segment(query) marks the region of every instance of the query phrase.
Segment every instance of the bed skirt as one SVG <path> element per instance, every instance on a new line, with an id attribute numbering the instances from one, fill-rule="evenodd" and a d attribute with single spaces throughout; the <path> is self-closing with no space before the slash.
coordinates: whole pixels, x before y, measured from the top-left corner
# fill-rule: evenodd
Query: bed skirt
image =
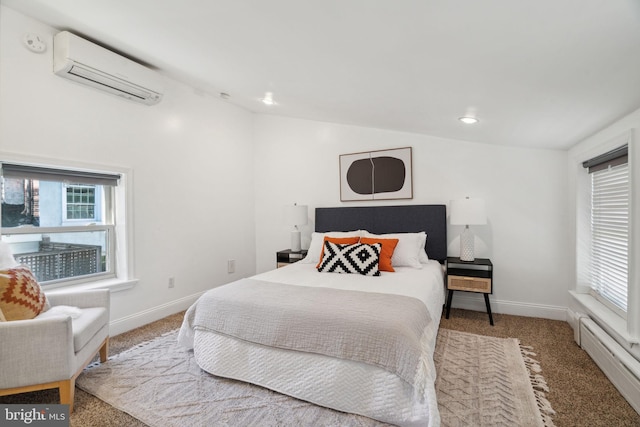
<path id="1" fill-rule="evenodd" d="M 212 332 L 197 330 L 194 337 L 194 358 L 202 369 L 214 375 L 249 382 L 293 397 L 336 410 L 365 416 L 384 422 L 401 426 L 439 426 L 440 422 L 434 384 L 429 383 L 422 398 L 416 397 L 414 388 L 395 375 L 381 368 L 358 362 L 338 359 L 318 354 L 306 353 L 262 346 Z"/>

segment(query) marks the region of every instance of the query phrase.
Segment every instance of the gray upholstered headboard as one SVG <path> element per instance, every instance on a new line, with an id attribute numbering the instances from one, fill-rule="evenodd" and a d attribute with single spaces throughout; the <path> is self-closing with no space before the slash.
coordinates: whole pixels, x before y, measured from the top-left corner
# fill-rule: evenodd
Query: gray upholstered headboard
<path id="1" fill-rule="evenodd" d="M 426 251 L 429 258 L 442 262 L 447 258 L 446 205 L 401 205 L 403 206 L 347 207 L 316 208 L 315 215 L 315 228 L 316 232 L 341 231 L 348 231 L 363 229 L 375 234 L 410 232 L 426 231 L 427 235 Z"/>

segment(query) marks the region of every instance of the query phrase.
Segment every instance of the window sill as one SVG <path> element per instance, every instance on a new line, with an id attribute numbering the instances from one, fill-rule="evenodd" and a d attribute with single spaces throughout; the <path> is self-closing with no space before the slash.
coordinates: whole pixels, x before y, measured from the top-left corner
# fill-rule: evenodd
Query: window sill
<path id="1" fill-rule="evenodd" d="M 629 345 L 638 344 L 640 340 L 629 333 L 627 327 L 627 321 L 603 305 L 595 298 L 588 294 L 583 293 L 579 293 L 575 291 L 569 291 L 569 292 L 577 302 L 583 306 L 587 313 L 600 323 L 602 327 L 610 329 L 624 340 Z"/>
<path id="2" fill-rule="evenodd" d="M 79 291 L 97 289 L 109 289 L 111 293 L 118 292 L 130 289 L 137 285 L 139 279 L 104 279 L 106 280 L 101 280 L 55 288 L 50 291 L 44 291 L 48 294 L 62 293 L 72 291 Z"/>

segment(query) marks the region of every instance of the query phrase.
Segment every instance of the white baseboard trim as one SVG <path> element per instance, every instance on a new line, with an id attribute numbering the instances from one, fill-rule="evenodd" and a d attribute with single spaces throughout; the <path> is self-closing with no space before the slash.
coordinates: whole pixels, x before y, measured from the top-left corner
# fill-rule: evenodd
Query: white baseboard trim
<path id="1" fill-rule="evenodd" d="M 567 307 L 525 303 L 513 301 L 495 300 L 490 294 L 489 296 L 492 313 L 497 313 L 530 317 L 535 317 L 556 320 L 567 321 Z M 452 307 L 476 311 L 486 312 L 486 307 L 483 295 L 463 292 L 455 292 L 453 296 Z"/>
<path id="2" fill-rule="evenodd" d="M 185 310 L 191 306 L 204 292 L 199 293 L 187 296 L 174 301 L 139 312 L 110 322 L 110 335 L 114 336 L 145 325 L 175 313 Z"/>

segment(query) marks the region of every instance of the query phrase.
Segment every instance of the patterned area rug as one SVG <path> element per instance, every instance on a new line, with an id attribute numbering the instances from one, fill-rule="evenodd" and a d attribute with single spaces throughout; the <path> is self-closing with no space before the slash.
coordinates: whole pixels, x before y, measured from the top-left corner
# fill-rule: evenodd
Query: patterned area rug
<path id="1" fill-rule="evenodd" d="M 518 340 L 511 338 L 507 339 L 483 336 L 444 329 L 440 329 L 434 357 L 437 371 L 436 388 L 439 409 L 443 427 L 470 426 L 554 426 L 551 417 L 554 413 L 544 395 L 548 390 L 538 364 L 531 356 L 535 355 L 530 348 L 520 346 Z"/>
<path id="2" fill-rule="evenodd" d="M 90 365 L 77 379 L 78 387 L 153 427 L 212 426 L 341 426 L 375 427 L 387 425 L 365 417 L 335 411 L 292 398 L 254 385 L 213 376 L 201 370 L 194 361 L 192 353 L 179 346 L 176 340 L 177 330 L 111 357 L 107 363 Z M 517 340 L 488 337 L 440 329 L 435 357 L 438 376 L 436 386 L 442 426 L 553 426 L 549 415 L 553 412 L 544 398 L 545 385 L 530 351 L 520 348 Z"/>

